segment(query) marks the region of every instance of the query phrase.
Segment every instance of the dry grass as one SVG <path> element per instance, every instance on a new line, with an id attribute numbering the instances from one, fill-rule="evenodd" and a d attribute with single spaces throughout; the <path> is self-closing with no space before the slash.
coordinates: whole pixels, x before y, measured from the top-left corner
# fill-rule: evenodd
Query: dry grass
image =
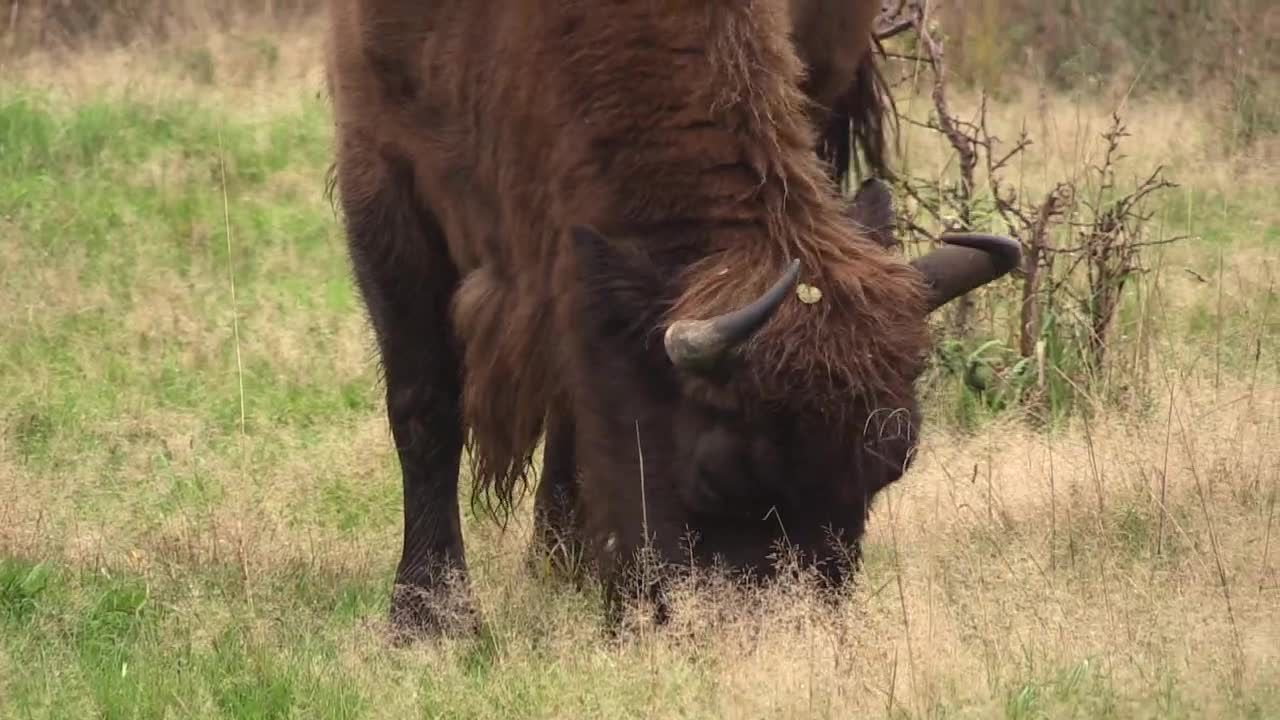
<path id="1" fill-rule="evenodd" d="M 234 108 L 238 117 L 250 122 L 267 118 L 295 105 L 299 93 L 308 92 L 320 96 L 325 92 L 322 57 L 323 16 L 307 15 L 281 22 L 240 23 L 234 32 L 186 32 L 178 42 L 163 42 L 144 35 L 127 45 L 112 44 L 86 53 L 44 52 L 0 54 L 0 73 L 22 79 L 23 85 L 49 88 L 58 97 L 72 102 L 93 97 L 134 97 L 190 100 L 217 107 Z M 201 25 L 197 19 L 188 24 Z"/>
<path id="2" fill-rule="evenodd" d="M 139 118 L 164 120 L 152 134 L 121 138 L 134 116 L 119 121 L 102 151 L 26 164 L 16 191 L 0 195 L 0 314 L 13 319 L 0 333 L 0 392 L 15 402 L 0 412 L 0 712 L 6 716 L 459 717 L 1041 717 L 1263 717 L 1280 713 L 1280 366 L 1276 361 L 1275 250 L 1280 226 L 1274 146 L 1223 147 L 1208 113 L 1170 101 L 1129 102 L 1130 168 L 1170 162 L 1187 196 L 1164 215 L 1165 230 L 1211 237 L 1168 250 L 1141 286 L 1149 324 L 1142 338 L 1120 332 L 1124 353 L 1145 342 L 1148 388 L 1125 406 L 1101 405 L 1049 433 L 1004 416 L 967 435 L 934 420 L 914 469 L 876 507 L 861 582 L 831 607 L 801 583 L 772 589 L 750 602 L 718 585 L 678 593 L 673 625 L 610 642 L 601 635 L 598 601 L 530 573 L 521 564 L 529 530 L 527 506 L 504 535 L 483 519 L 465 518 L 476 598 L 490 625 L 482 635 L 393 650 L 381 637 L 388 585 L 399 547 L 399 488 L 363 317 L 349 287 L 338 229 L 321 194 L 327 137 L 281 135 L 282 130 L 322 124 L 314 32 L 273 38 L 268 52 L 254 35 L 207 38 L 212 77 L 165 46 L 57 60 L 27 58 L 0 82 L 1 119 L 18 117 L 9 99 L 36 92 L 62 145 L 81 143 L 84 107 L 138 108 Z M 1116 99 L 1022 95 L 992 109 L 1011 130 L 1026 116 L 1042 140 L 1022 171 L 1029 187 L 1079 166 Z M 227 128 L 232 253 L 227 254 L 213 127 Z M 944 150 L 909 132 L 906 139 L 914 172 L 945 167 Z M 241 435 L 237 351 L 244 366 L 246 426 Z M 27 581 L 43 561 L 55 569 L 48 582 Z M 0 126 L 0 148 L 20 135 L 13 122 Z M 230 306 L 228 262 L 236 275 L 237 303 Z M 118 224 L 95 224 L 119 210 Z"/>
<path id="3" fill-rule="evenodd" d="M 482 522 L 467 525 L 478 602 L 491 623 L 483 678 L 473 678 L 476 643 L 461 639 L 394 652 L 382 642 L 377 602 L 355 624 L 329 623 L 327 611 L 280 587 L 302 567 L 311 582 L 340 586 L 385 578 L 396 557 L 395 513 L 354 534 L 314 525 L 287 510 L 315 488 L 316 466 L 357 483 L 386 481 L 386 438 L 378 422 L 316 444 L 321 449 L 266 467 L 257 462 L 247 483 L 232 462 L 205 468 L 229 490 L 205 516 L 176 515 L 157 525 L 142 522 L 155 491 L 135 485 L 136 513 L 124 507 L 88 523 L 57 516 L 76 488 L 24 487 L 0 487 L 5 498 L 23 498 L 1 536 L 7 553 L 133 574 L 152 586 L 172 611 L 151 642 L 192 642 L 204 648 L 230 627 L 262 640 L 284 662 L 295 662 L 298 644 L 278 623 L 299 623 L 332 642 L 340 654 L 321 665 L 374 703 L 367 716 L 398 717 L 424 708 L 413 688 L 429 673 L 439 706 L 459 715 L 616 716 L 830 717 L 945 714 L 1031 716 L 1229 716 L 1274 711 L 1280 690 L 1280 565 L 1273 535 L 1280 466 L 1280 393 L 1232 386 L 1215 393 L 1174 379 L 1173 427 L 1112 416 L 1047 439 L 1013 424 L 993 426 L 976 437 L 952 437 L 937 427 L 910 478 L 884 498 L 871 526 L 868 565 L 860 586 L 832 608 L 800 585 L 773 589 L 747 606 L 730 590 L 678 594 L 672 627 L 612 645 L 601 637 L 592 597 L 570 596 L 527 574 L 519 563 L 529 527 L 525 516 L 504 536 Z M 206 596 L 187 583 L 228 573 L 224 598 Z M 190 430 L 170 428 L 180 446 Z"/>

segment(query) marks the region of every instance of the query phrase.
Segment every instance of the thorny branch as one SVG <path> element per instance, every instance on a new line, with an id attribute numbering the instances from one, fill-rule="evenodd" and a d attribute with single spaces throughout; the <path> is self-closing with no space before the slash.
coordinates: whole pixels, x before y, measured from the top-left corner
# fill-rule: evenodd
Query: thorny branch
<path id="1" fill-rule="evenodd" d="M 1023 265 L 1014 274 L 1022 280 L 1018 350 L 1023 358 L 1034 357 L 1044 329 L 1043 316 L 1052 309 L 1068 311 L 1062 316 L 1083 322 L 1078 334 L 1087 338 L 1087 360 L 1093 372 L 1103 370 L 1107 340 L 1116 311 L 1129 280 L 1145 271 L 1141 262 L 1143 250 L 1185 240 L 1185 236 L 1151 239 L 1147 229 L 1155 214 L 1144 209 L 1154 195 L 1177 186 L 1165 178 L 1162 165 L 1126 191 L 1120 191 L 1115 172 L 1124 158 L 1120 147 L 1129 134 L 1118 113 L 1113 113 L 1111 126 L 1102 135 L 1104 150 L 1097 163 L 1089 166 L 1087 176 L 1096 179 L 1085 198 L 1075 178 L 1059 182 L 1041 198 L 1031 201 L 1003 176 L 1034 144 L 1024 122 L 1015 141 L 1006 146 L 989 128 L 987 94 L 981 94 L 976 120 L 961 119 L 950 109 L 944 41 L 930 24 L 929 0 L 884 0 L 874 33 L 880 41 L 914 30 L 914 47 L 905 52 L 883 52 L 888 59 L 922 64 L 931 76 L 930 97 L 933 112 L 926 121 L 900 116 L 901 123 L 941 134 L 956 153 L 956 180 L 904 177 L 896 183 L 914 207 L 900 217 L 900 227 L 910 238 L 932 242 L 938 234 L 923 225 L 975 230 L 983 221 L 979 209 L 986 206 L 1024 247 Z M 957 301 L 952 324 L 953 333 L 967 334 L 969 305 Z M 1077 297 L 1070 285 L 1084 267 L 1088 292 Z M 979 190 L 974 178 L 980 164 L 985 175 L 986 190 Z M 908 71 L 898 82 L 907 82 L 913 76 Z"/>
<path id="2" fill-rule="evenodd" d="M 963 132 L 961 123 L 950 110 L 946 90 L 946 67 L 943 47 L 934 37 L 928 27 L 924 5 L 917 5 L 913 10 L 913 21 L 916 32 L 934 77 L 931 95 L 936 113 L 938 127 L 958 154 L 961 179 L 961 194 L 968 199 L 974 188 L 973 174 L 977 163 L 976 144 L 970 134 Z M 962 208 L 961 222 L 967 229 L 969 225 L 969 208 Z"/>

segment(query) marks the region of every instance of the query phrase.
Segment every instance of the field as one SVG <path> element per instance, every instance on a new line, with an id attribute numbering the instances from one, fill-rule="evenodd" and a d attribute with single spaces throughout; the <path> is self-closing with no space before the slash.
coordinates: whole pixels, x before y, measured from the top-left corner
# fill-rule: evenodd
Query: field
<path id="1" fill-rule="evenodd" d="M 671 627 L 605 640 L 597 595 L 568 589 L 523 567 L 529 503 L 506 532 L 468 511 L 464 526 L 477 598 L 489 626 L 481 635 L 395 648 L 383 640 L 385 612 L 400 541 L 400 491 L 370 333 L 350 279 L 337 216 L 324 194 L 331 133 L 314 26 L 284 36 L 215 34 L 199 43 L 14 60 L 0 71 L 0 716 L 49 718 L 714 717 L 1280 717 L 1280 295 L 1280 140 L 1267 135 L 1238 143 L 1213 104 L 1103 89 L 1077 93 L 1007 90 L 990 111 L 1008 129 L 1027 121 L 1040 139 L 1022 172 L 1030 186 L 1082 163 L 1117 107 L 1133 131 L 1120 172 L 1132 175 L 1163 162 L 1180 186 L 1158 205 L 1154 231 L 1193 238 L 1151 250 L 1115 336 L 1122 390 L 1044 430 L 1012 411 L 959 422 L 955 388 L 931 379 L 928 435 L 913 470 L 879 502 L 871 522 L 864 575 L 833 610 L 800 585 L 775 588 L 748 605 L 722 590 L 680 594 Z M 949 162 L 943 145 L 908 126 L 903 139 L 916 172 Z"/>

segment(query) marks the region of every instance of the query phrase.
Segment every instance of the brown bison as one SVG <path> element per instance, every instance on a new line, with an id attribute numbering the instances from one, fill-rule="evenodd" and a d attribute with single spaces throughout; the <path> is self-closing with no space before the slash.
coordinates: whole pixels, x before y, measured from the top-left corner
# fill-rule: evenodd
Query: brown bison
<path id="1" fill-rule="evenodd" d="M 782 0 L 528 0 L 332 0 L 329 77 L 337 128 L 336 178 L 355 276 L 375 330 L 385 376 L 387 411 L 404 478 L 404 543 L 391 605 L 400 628 L 431 628 L 442 618 L 447 578 L 466 574 L 458 502 L 459 463 L 468 432 L 475 496 L 496 499 L 498 511 L 509 511 L 545 430 L 544 466 L 535 504 L 539 540 L 563 538 L 594 567 L 614 608 L 621 578 L 642 545 L 675 564 L 720 561 L 738 572 L 768 577 L 775 543 L 784 542 L 833 579 L 843 577 L 875 494 L 907 469 L 919 426 L 913 387 L 927 348 L 926 315 L 934 308 L 1007 272 L 1019 258 L 1015 244 L 991 238 L 965 236 L 910 265 L 873 242 L 849 219 L 819 153 L 814 107 L 793 33 L 793 6 Z"/>

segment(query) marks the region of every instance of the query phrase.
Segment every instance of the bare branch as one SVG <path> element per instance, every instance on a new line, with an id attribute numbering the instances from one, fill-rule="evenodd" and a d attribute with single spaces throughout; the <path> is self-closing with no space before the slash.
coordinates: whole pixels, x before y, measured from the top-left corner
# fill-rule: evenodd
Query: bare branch
<path id="1" fill-rule="evenodd" d="M 1183 236 L 1151 240 L 1144 232 L 1155 213 L 1147 208 L 1149 198 L 1176 185 L 1164 178 L 1162 165 L 1122 189 L 1115 170 L 1123 159 L 1122 146 L 1130 135 L 1118 111 L 1102 135 L 1103 151 L 1082 168 L 1089 179 L 1088 198 L 1074 180 L 1063 181 L 1041 198 L 1029 200 L 1021 187 L 1002 178 L 1034 143 L 1024 122 L 1015 140 L 1006 144 L 992 132 L 988 116 L 988 97 L 982 93 L 976 118 L 961 118 L 951 110 L 948 94 L 948 68 L 942 39 L 930 28 L 928 3 L 923 0 L 884 0 L 875 30 L 880 38 L 915 28 L 918 57 L 900 57 L 925 64 L 932 80 L 929 92 L 932 107 L 928 117 L 916 119 L 899 115 L 899 121 L 942 135 L 956 154 L 956 168 L 942 178 L 904 178 L 895 184 L 917 207 L 900 215 L 899 226 L 917 240 L 934 239 L 933 227 L 974 229 L 988 210 L 1005 224 L 1024 249 L 1022 266 L 1013 274 L 1021 279 L 1021 305 L 1018 349 L 1024 358 L 1033 356 L 1040 338 L 1044 309 L 1051 306 L 1070 342 L 1079 343 L 1093 372 L 1103 368 L 1111 327 L 1129 281 L 1147 271 L 1142 254 L 1148 249 L 1180 242 Z M 953 305 L 949 324 L 954 334 L 967 334 L 973 302 L 968 296 Z M 982 164 L 990 200 L 976 186 L 978 163 Z M 1083 293 L 1077 292 L 1074 283 L 1083 274 L 1088 280 Z M 1057 240 L 1065 234 L 1075 242 Z"/>
<path id="2" fill-rule="evenodd" d="M 927 58 L 922 56 L 885 51 L 881 54 L 887 58 L 902 60 L 913 62 L 927 62 Z"/>
<path id="3" fill-rule="evenodd" d="M 880 41 L 889 39 L 913 28 L 918 3 L 905 0 L 883 0 L 881 10 L 875 21 L 873 31 L 875 38 Z"/>
<path id="4" fill-rule="evenodd" d="M 876 26 L 875 34 L 875 38 L 882 41 L 889 39 L 902 33 L 912 28 L 915 24 L 910 20 L 904 20 L 885 27 Z"/>
<path id="5" fill-rule="evenodd" d="M 920 41 L 925 50 L 934 79 L 931 95 L 935 109 L 939 128 L 958 155 L 961 178 L 961 194 L 966 201 L 971 197 L 974 186 L 974 171 L 977 161 L 974 138 L 961 129 L 974 130 L 976 126 L 960 122 L 950 111 L 946 91 L 946 67 L 943 47 L 928 29 L 924 7 L 916 5 L 913 9 L 912 17 Z M 966 203 L 960 209 L 962 223 L 967 227 L 971 221 L 970 210 Z"/>

